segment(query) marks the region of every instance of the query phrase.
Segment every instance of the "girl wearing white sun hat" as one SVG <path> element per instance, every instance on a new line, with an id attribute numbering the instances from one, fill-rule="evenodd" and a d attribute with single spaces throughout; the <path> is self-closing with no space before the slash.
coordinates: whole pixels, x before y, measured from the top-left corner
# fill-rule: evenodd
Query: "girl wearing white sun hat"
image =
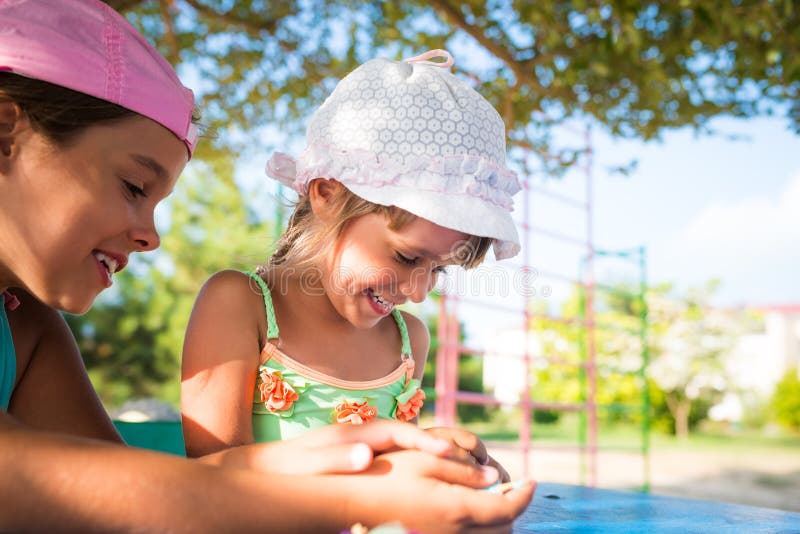
<path id="1" fill-rule="evenodd" d="M 484 98 L 448 70 L 454 61 L 448 52 L 435 50 L 405 61 L 370 60 L 346 76 L 312 117 L 306 130 L 307 147 L 297 160 L 278 152 L 267 163 L 267 173 L 299 193 L 297 205 L 269 263 L 253 273 L 221 272 L 212 277 L 199 297 L 188 328 L 184 351 L 183 414 L 200 423 L 201 431 L 184 431 L 189 454 L 205 454 L 233 444 L 272 441 L 297 436 L 313 428 L 333 424 L 364 424 L 375 418 L 415 421 L 425 396 L 420 384 L 429 345 L 429 333 L 421 320 L 396 308 L 403 302 L 423 302 L 446 265 L 474 266 L 480 263 L 491 245 L 498 260 L 516 255 L 521 247 L 511 215 L 514 194 L 521 190 L 515 174 L 505 166 L 505 129 L 501 117 Z M 495 466 L 505 481 L 508 476 L 473 435 L 453 429 L 436 429 L 454 441 L 462 459 Z M 252 404 L 240 402 L 243 395 L 253 395 Z M 242 325 L 258 325 L 243 333 Z M 201 372 L 210 366 L 216 370 L 211 374 Z"/>
<path id="2" fill-rule="evenodd" d="M 505 125 L 499 114 L 480 94 L 448 71 L 454 60 L 447 51 L 435 50 L 402 62 L 374 59 L 359 67 L 342 80 L 331 95 L 313 115 L 307 128 L 307 147 L 297 161 L 278 152 L 267 163 L 267 174 L 303 194 L 307 192 L 309 183 L 316 178 L 336 179 L 361 198 L 385 206 L 396 206 L 440 225 L 477 236 L 493 238 L 496 259 L 512 257 L 520 251 L 519 238 L 510 214 L 513 207 L 512 196 L 520 190 L 516 174 L 505 166 Z M 447 59 L 438 64 L 427 60 L 438 55 Z"/>

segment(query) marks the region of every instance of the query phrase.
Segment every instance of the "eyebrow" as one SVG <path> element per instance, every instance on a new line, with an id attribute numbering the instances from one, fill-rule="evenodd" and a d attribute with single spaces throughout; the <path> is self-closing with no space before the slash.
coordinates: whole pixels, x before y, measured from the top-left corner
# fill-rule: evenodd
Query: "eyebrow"
<path id="1" fill-rule="evenodd" d="M 163 181 L 166 181 L 168 177 L 167 173 L 163 166 L 151 158 L 140 154 L 131 154 L 131 158 L 140 165 L 146 168 L 155 174 L 157 178 Z"/>
<path id="2" fill-rule="evenodd" d="M 417 246 L 404 240 L 405 239 L 399 238 L 398 242 L 401 246 L 410 252 L 414 253 L 415 257 L 425 257 L 431 259 L 433 258 L 433 254 L 429 251 L 421 246 Z"/>
<path id="3" fill-rule="evenodd" d="M 438 257 L 430 251 L 422 247 L 418 247 L 404 241 L 403 240 L 402 244 L 420 257 L 424 257 L 437 262 L 443 262 L 454 261 L 455 255 L 451 254 L 445 257 Z"/>

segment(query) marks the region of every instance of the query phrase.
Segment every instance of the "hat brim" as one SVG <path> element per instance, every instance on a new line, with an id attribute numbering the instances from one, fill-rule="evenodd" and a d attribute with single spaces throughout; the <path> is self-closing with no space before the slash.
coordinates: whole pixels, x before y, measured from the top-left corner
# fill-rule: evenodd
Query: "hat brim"
<path id="1" fill-rule="evenodd" d="M 516 255 L 521 250 L 516 226 L 509 212 L 475 197 L 450 193 L 426 191 L 425 195 L 420 195 L 418 191 L 386 184 L 376 187 L 363 184 L 349 183 L 344 182 L 345 186 L 356 195 L 371 202 L 386 206 L 395 206 L 444 227 L 476 236 L 494 238 L 493 249 L 496 260 L 508 259 Z"/>

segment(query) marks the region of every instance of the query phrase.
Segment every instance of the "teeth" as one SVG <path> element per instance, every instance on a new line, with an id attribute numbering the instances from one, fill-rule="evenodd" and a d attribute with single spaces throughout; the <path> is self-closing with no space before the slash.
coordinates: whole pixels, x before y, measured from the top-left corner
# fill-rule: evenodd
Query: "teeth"
<path id="1" fill-rule="evenodd" d="M 116 271 L 117 267 L 117 261 L 101 252 L 95 252 L 94 255 L 104 266 L 108 272 L 109 276 L 113 275 Z"/>
<path id="2" fill-rule="evenodd" d="M 389 310 L 392 306 L 393 308 L 393 303 L 384 300 L 380 297 L 374 294 L 370 288 L 369 293 L 372 299 L 381 306 Z"/>

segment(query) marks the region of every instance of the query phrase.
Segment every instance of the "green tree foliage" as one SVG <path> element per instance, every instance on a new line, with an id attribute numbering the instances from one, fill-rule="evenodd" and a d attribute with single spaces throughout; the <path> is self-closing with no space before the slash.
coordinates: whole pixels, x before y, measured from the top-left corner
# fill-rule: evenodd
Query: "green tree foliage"
<path id="1" fill-rule="evenodd" d="M 787 427 L 796 431 L 800 431 L 800 375 L 797 368 L 790 368 L 785 374 L 777 385 L 772 398 L 772 407 L 776 417 L 779 422 Z"/>
<path id="2" fill-rule="evenodd" d="M 643 402 L 643 382 L 639 372 L 643 363 L 640 333 L 639 298 L 634 290 L 624 285 L 620 285 L 608 290 L 595 294 L 595 328 L 593 334 L 597 383 L 595 391 L 595 400 L 600 408 L 600 417 L 609 422 L 636 421 Z M 583 325 L 583 294 L 576 290 L 572 297 L 564 303 L 558 316 L 567 320 L 553 321 L 544 310 L 537 310 L 529 327 L 535 332 L 538 348 L 543 357 L 537 361 L 536 379 L 532 391 L 532 398 L 538 401 L 547 402 L 582 403 L 588 400 L 586 361 L 588 350 L 588 334 Z M 548 418 L 549 411 L 540 414 L 540 420 Z"/>
<path id="3" fill-rule="evenodd" d="M 645 296 L 648 315 L 647 337 L 650 362 L 645 378 L 641 371 L 644 361 L 640 333 L 642 300 L 634 289 L 622 283 L 595 293 L 594 334 L 596 380 L 595 397 L 601 419 L 608 422 L 640 422 L 646 384 L 654 426 L 683 437 L 707 415 L 709 409 L 734 387 L 726 371 L 726 360 L 738 336 L 748 328 L 749 318 L 734 312 L 710 308 L 709 300 L 716 287 L 715 281 L 704 287 L 677 295 L 669 285 L 649 288 Z M 585 358 L 588 353 L 587 331 L 582 325 L 582 294 L 577 292 L 563 304 L 558 316 L 567 320 L 552 320 L 544 310 L 536 310 L 530 326 L 535 335 L 534 379 L 532 389 L 532 399 L 543 402 L 581 403 L 588 401 L 588 378 Z"/>
<path id="4" fill-rule="evenodd" d="M 129 268 L 115 276 L 115 287 L 102 297 L 88 314 L 81 316 L 68 316 L 67 320 L 75 333 L 88 370 L 106 405 L 114 406 L 131 397 L 154 396 L 175 403 L 179 400 L 180 378 L 180 357 L 185 329 L 194 300 L 202 284 L 213 272 L 227 268 L 249 268 L 266 259 L 271 243 L 270 225 L 248 209 L 241 191 L 232 181 L 219 178 L 233 175 L 223 160 L 214 165 L 194 165 L 179 182 L 165 209 L 169 223 L 161 229 L 162 245 L 158 252 L 133 257 Z"/>
<path id="5" fill-rule="evenodd" d="M 704 287 L 688 291 L 686 295 L 653 294 L 648 297 L 648 305 L 654 330 L 651 340 L 652 363 L 649 367 L 648 374 L 662 392 L 664 402 L 675 423 L 675 434 L 683 438 L 688 436 L 693 421 L 705 416 L 709 408 L 721 399 L 724 393 L 733 389 L 734 385 L 726 367 L 726 361 L 744 327 L 744 321 L 739 313 L 711 308 L 710 300 L 718 285 L 717 281 L 711 281 Z"/>
<path id="6" fill-rule="evenodd" d="M 616 136 L 656 139 L 664 129 L 689 125 L 703 129 L 713 117 L 723 114 L 746 117 L 769 113 L 785 114 L 792 129 L 800 129 L 800 14 L 797 0 L 653 0 L 644 2 L 575 0 L 555 1 L 409 0 L 405 2 L 321 0 L 283 2 L 260 0 L 106 0 L 136 23 L 173 63 L 180 64 L 186 77 L 202 96 L 201 106 L 212 125 L 247 132 L 266 124 L 278 124 L 284 131 L 317 106 L 340 78 L 358 64 L 374 56 L 409 57 L 428 49 L 447 48 L 458 58 L 457 72 L 470 80 L 491 101 L 506 120 L 513 145 L 556 156 L 543 158 L 540 163 L 553 169 L 574 160 L 577 150 L 552 147 L 552 127 L 571 120 L 591 118 Z M 223 135 L 217 145 L 245 147 L 256 139 Z"/>

